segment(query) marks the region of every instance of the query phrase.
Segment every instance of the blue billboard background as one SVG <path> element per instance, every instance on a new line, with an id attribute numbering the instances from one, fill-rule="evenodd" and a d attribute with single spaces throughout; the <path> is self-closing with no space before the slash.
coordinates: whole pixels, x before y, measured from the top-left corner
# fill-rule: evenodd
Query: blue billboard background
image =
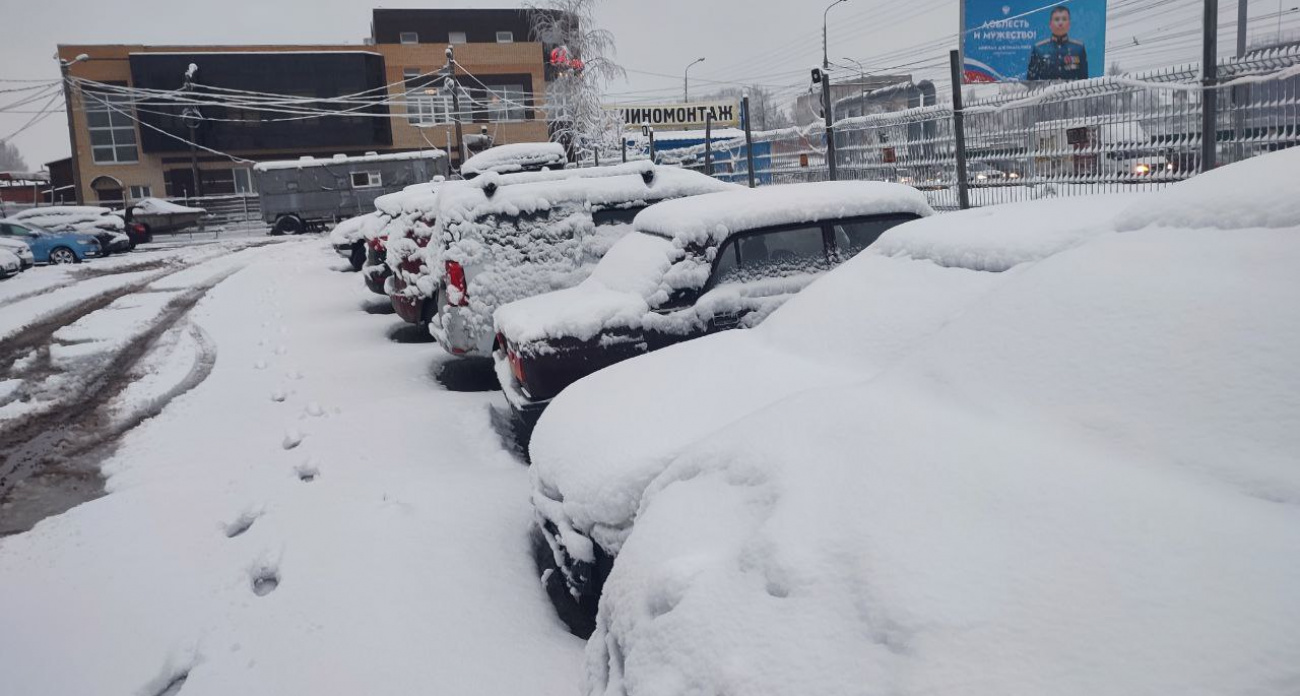
<path id="1" fill-rule="evenodd" d="M 969 83 L 1016 81 L 1026 80 L 1031 55 L 1036 44 L 1053 37 L 1048 24 L 1054 7 L 1063 6 L 1070 10 L 1069 40 L 1083 44 L 1062 49 L 1068 55 L 1054 60 L 1077 61 L 1085 51 L 1087 70 L 1063 79 L 1080 79 L 1103 76 L 1105 69 L 1105 44 L 1106 0 L 1067 0 L 1052 5 L 1042 0 L 963 0 L 965 11 L 963 33 L 963 82 Z M 1053 48 L 1050 44 L 1039 49 L 1043 51 Z"/>

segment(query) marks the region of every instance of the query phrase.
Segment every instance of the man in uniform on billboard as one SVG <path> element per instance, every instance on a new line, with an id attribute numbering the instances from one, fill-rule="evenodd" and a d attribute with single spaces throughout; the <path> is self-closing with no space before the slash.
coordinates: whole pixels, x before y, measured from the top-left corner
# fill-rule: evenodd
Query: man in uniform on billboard
<path id="1" fill-rule="evenodd" d="M 1087 52 L 1082 42 L 1069 38 L 1071 19 L 1070 9 L 1062 5 L 1054 8 L 1050 13 L 1049 24 L 1052 36 L 1035 44 L 1029 58 L 1027 80 L 1073 80 L 1088 78 Z"/>

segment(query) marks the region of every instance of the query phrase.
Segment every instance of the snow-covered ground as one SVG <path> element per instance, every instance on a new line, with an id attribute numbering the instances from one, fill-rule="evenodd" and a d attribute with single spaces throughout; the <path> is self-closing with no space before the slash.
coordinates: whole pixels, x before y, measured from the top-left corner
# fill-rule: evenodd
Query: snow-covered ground
<path id="1" fill-rule="evenodd" d="M 0 539 L 0 692 L 18 694 L 263 694 L 572 694 L 581 682 L 582 646 L 556 618 L 537 579 L 527 535 L 530 521 L 527 471 L 502 445 L 488 415 L 497 393 L 448 393 L 432 377 L 443 356 L 433 344 L 390 341 L 401 320 L 375 311 L 359 280 L 323 242 L 264 245 L 191 263 L 174 275 L 151 279 L 157 268 L 74 280 L 66 270 L 25 274 L 26 288 L 4 286 L 0 311 L 61 296 L 105 292 L 90 283 L 147 286 L 58 330 L 78 350 L 113 350 L 119 337 L 102 331 L 108 311 L 121 313 L 121 326 L 150 325 L 161 301 L 213 282 L 203 299 L 153 345 L 127 387 L 113 396 L 115 411 L 145 408 L 160 395 L 175 396 L 161 413 L 126 433 L 102 465 L 108 494 L 41 522 L 29 531 Z"/>

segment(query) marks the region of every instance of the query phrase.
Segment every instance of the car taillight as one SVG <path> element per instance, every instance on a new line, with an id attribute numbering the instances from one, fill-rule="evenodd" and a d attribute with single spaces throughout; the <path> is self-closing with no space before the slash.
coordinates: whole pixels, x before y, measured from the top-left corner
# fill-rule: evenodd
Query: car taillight
<path id="1" fill-rule="evenodd" d="M 131 229 L 138 234 L 143 234 L 145 231 L 145 226 L 140 223 L 131 223 Z"/>
<path id="2" fill-rule="evenodd" d="M 457 261 L 446 261 L 445 265 L 448 283 L 448 299 L 450 304 L 457 306 L 466 306 L 468 303 L 466 279 L 463 267 Z"/>

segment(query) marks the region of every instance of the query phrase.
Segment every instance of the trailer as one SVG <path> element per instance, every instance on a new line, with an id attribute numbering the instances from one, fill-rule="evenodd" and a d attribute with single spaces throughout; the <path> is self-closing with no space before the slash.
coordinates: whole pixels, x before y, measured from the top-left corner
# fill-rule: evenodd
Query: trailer
<path id="1" fill-rule="evenodd" d="M 299 159 L 258 163 L 253 169 L 263 220 L 272 225 L 271 234 L 275 235 L 319 231 L 340 220 L 373 212 L 375 198 L 399 191 L 412 184 L 429 182 L 436 176 L 448 174 L 448 157 L 444 150 L 430 149 L 419 151 L 380 154 L 374 153 L 351 157 L 336 155 L 331 158 L 303 157 Z"/>

